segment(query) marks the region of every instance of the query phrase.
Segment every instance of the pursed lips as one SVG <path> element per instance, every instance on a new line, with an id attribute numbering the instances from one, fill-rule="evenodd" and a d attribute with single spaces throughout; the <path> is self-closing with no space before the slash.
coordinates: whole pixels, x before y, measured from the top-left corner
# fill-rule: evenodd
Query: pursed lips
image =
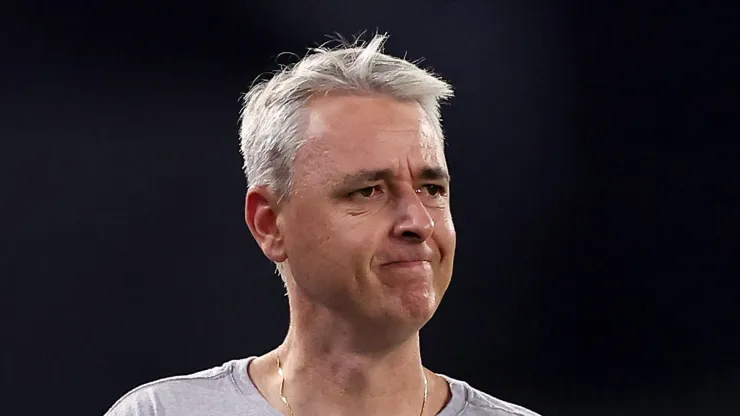
<path id="1" fill-rule="evenodd" d="M 375 260 L 379 260 L 378 264 L 382 267 L 427 267 L 433 264 L 437 256 L 433 249 L 430 247 L 419 247 L 415 250 L 402 249 L 394 250 L 386 254 L 388 256 L 381 256 Z"/>
<path id="2" fill-rule="evenodd" d="M 380 265 L 383 267 L 417 267 L 422 266 L 431 265 L 431 260 L 424 259 L 420 258 L 416 258 L 414 259 L 408 259 L 389 261 Z"/>
<path id="3" fill-rule="evenodd" d="M 421 260 L 408 260 L 396 261 L 390 262 L 383 264 L 384 266 L 395 265 L 419 265 L 425 263 L 431 263 L 427 260 L 423 260 L 419 259 Z"/>

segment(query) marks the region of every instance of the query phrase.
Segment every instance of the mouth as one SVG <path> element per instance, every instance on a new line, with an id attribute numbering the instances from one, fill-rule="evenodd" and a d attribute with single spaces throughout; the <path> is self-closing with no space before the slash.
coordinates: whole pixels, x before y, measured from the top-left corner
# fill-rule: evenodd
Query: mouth
<path id="1" fill-rule="evenodd" d="M 431 266 L 431 262 L 424 260 L 412 260 L 408 261 L 401 261 L 386 263 L 381 267 L 392 268 L 422 268 L 426 267 Z"/>

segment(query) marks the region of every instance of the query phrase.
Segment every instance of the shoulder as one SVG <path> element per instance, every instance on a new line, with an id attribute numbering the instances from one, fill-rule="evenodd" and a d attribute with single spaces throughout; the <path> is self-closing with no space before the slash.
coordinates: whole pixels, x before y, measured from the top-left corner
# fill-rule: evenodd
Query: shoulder
<path id="1" fill-rule="evenodd" d="M 170 413 L 174 409 L 184 409 L 189 406 L 189 402 L 194 397 L 208 396 L 210 392 L 217 392 L 223 388 L 222 382 L 230 383 L 230 376 L 234 362 L 228 362 L 219 366 L 190 374 L 174 376 L 152 381 L 134 388 L 117 400 L 105 414 L 105 416 L 158 416 Z"/>
<path id="2" fill-rule="evenodd" d="M 461 414 L 475 416 L 540 416 L 538 413 L 521 406 L 502 400 L 473 387 L 465 381 L 457 380 L 447 376 L 442 376 L 447 379 L 454 393 L 461 394 L 465 401 L 465 411 Z"/>

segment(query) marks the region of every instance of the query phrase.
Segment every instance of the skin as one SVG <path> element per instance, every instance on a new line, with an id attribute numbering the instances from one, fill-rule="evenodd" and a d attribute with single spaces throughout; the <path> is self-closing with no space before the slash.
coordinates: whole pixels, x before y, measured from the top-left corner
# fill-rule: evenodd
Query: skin
<path id="1" fill-rule="evenodd" d="M 312 99 L 307 106 L 307 132 L 309 138 L 294 160 L 294 186 L 289 198 L 278 201 L 277 194 L 265 186 L 251 187 L 246 196 L 246 223 L 267 258 L 284 265 L 292 321 L 285 340 L 278 348 L 254 360 L 249 369 L 250 377 L 271 405 L 286 415 L 290 413 L 279 397 L 280 379 L 275 368 L 278 354 L 285 372 L 285 394 L 296 415 L 419 415 L 423 394 L 423 371 L 430 384 L 424 415 L 438 414 L 450 398 L 448 382 L 422 366 L 419 348 L 419 331 L 435 312 L 449 284 L 452 274 L 456 237 L 449 204 L 449 177 L 441 139 L 435 136 L 417 102 L 400 102 L 386 96 L 334 93 Z"/>

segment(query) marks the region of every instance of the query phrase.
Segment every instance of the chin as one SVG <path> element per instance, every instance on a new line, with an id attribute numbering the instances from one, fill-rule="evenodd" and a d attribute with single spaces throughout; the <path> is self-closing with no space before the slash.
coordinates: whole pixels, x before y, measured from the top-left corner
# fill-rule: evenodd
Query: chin
<path id="1" fill-rule="evenodd" d="M 436 311 L 438 305 L 436 293 L 432 287 L 427 285 L 420 285 L 421 287 L 410 287 L 406 288 L 394 299 L 392 307 L 393 313 L 399 321 L 405 322 L 412 326 L 417 326 L 420 328 L 430 320 Z"/>
<path id="2" fill-rule="evenodd" d="M 380 284 L 373 301 L 365 304 L 367 315 L 372 320 L 383 326 L 396 327 L 404 332 L 417 330 L 424 326 L 432 317 L 436 311 L 441 297 L 440 288 L 437 282 L 438 278 L 432 269 L 427 266 L 422 268 L 416 267 L 403 267 L 376 271 L 374 276 Z"/>

